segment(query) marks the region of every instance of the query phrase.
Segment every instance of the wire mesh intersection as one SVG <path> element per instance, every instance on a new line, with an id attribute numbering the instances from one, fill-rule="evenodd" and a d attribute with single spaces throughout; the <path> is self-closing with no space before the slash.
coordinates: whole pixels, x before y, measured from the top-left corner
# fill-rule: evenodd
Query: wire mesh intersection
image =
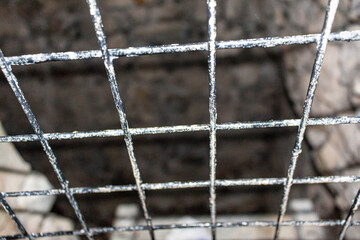
<path id="1" fill-rule="evenodd" d="M 240 227 L 276 227 L 274 239 L 279 237 L 280 226 L 289 226 L 293 227 L 304 226 L 342 226 L 338 239 L 343 239 L 347 229 L 351 226 L 360 226 L 360 221 L 352 221 L 353 217 L 360 204 L 360 189 L 356 196 L 345 220 L 289 221 L 283 220 L 286 209 L 291 186 L 295 184 L 360 183 L 360 176 L 333 176 L 321 177 L 293 178 L 297 160 L 300 153 L 305 131 L 307 126 L 318 125 L 360 124 L 360 117 L 354 116 L 310 119 L 309 115 L 327 43 L 331 41 L 360 41 L 360 31 L 346 31 L 334 33 L 330 32 L 339 1 L 331 0 L 329 2 L 322 32 L 318 34 L 250 39 L 216 42 L 216 0 L 207 0 L 208 20 L 208 42 L 193 43 L 119 49 L 108 49 L 104 32 L 102 28 L 101 16 L 95 0 L 87 0 L 91 16 L 99 44 L 100 50 L 72 52 L 45 53 L 5 57 L 0 49 L 0 67 L 14 92 L 35 132 L 31 134 L 0 137 L 0 142 L 17 142 L 40 141 L 59 180 L 63 189 L 56 189 L 35 191 L 7 192 L 0 193 L 1 204 L 17 225 L 22 234 L 0 236 L 0 239 L 9 239 L 49 237 L 72 235 L 85 235 L 89 239 L 93 239 L 93 235 L 104 233 L 122 231 L 149 231 L 151 239 L 155 239 L 154 230 L 192 228 L 211 228 L 213 239 L 216 239 L 216 228 Z M 245 122 L 218 124 L 216 108 L 216 50 L 223 49 L 246 48 L 261 47 L 265 48 L 286 45 L 303 44 L 317 43 L 317 52 L 303 113 L 301 119 L 292 119 L 258 122 Z M 123 56 L 130 57 L 166 53 L 192 52 L 193 51 L 208 51 L 209 89 L 209 104 L 210 124 L 202 124 L 182 126 L 167 126 L 143 128 L 129 128 L 117 85 L 113 63 L 114 59 Z M 52 61 L 67 61 L 92 58 L 103 58 L 115 105 L 119 115 L 121 129 L 65 133 L 43 133 L 23 94 L 11 69 L 11 65 L 26 65 Z M 298 127 L 298 134 L 289 168 L 287 178 L 260 178 L 225 180 L 216 179 L 216 132 L 224 130 L 235 130 L 259 128 L 276 128 L 279 127 Z M 210 175 L 208 181 L 151 183 L 142 183 L 134 152 L 131 136 L 136 135 L 192 132 L 209 131 L 209 155 Z M 97 137 L 117 137 L 124 136 L 136 184 L 130 185 L 97 187 L 93 188 L 86 187 L 70 188 L 67 180 L 63 177 L 48 141 Z M 284 189 L 283 197 L 277 222 L 267 221 L 216 222 L 216 187 L 249 186 L 269 186 L 271 185 L 283 185 Z M 209 202 L 211 221 L 202 223 L 188 224 L 154 225 L 151 220 L 146 203 L 145 191 L 156 191 L 168 189 L 184 189 L 186 188 L 209 188 L 210 194 Z M 73 195 L 80 194 L 120 192 L 120 191 L 137 191 L 139 196 L 144 215 L 146 226 L 140 225 L 125 227 L 88 228 Z M 28 233 L 25 228 L 8 203 L 5 198 L 16 197 L 58 195 L 65 194 L 74 210 L 82 228 L 81 230 L 38 233 Z"/>

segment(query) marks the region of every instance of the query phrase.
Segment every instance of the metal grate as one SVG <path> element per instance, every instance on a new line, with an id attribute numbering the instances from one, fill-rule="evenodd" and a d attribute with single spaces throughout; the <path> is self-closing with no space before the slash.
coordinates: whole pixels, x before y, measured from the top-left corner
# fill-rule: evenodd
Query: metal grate
<path id="1" fill-rule="evenodd" d="M 238 40 L 216 42 L 216 0 L 207 0 L 208 20 L 208 42 L 204 42 L 179 45 L 180 44 L 119 49 L 108 49 L 102 23 L 100 12 L 95 0 L 87 0 L 99 45 L 101 50 L 73 52 L 45 53 L 19 56 L 5 57 L 0 49 L 0 65 L 3 72 L 34 130 L 35 134 L 8 136 L 0 137 L 0 142 L 17 142 L 40 141 L 63 189 L 57 189 L 38 191 L 6 192 L 0 192 L 0 200 L 4 208 L 18 226 L 21 234 L 5 236 L 0 236 L 0 239 L 9 239 L 49 237 L 72 235 L 84 235 L 90 240 L 97 234 L 119 231 L 149 231 L 151 239 L 155 239 L 154 231 L 163 229 L 204 228 L 211 228 L 213 239 L 216 239 L 216 228 L 244 227 L 276 227 L 274 239 L 277 239 L 282 226 L 296 227 L 301 226 L 343 226 L 337 239 L 343 239 L 347 229 L 351 226 L 360 226 L 360 221 L 352 221 L 353 216 L 360 204 L 360 189 L 356 196 L 345 220 L 287 221 L 283 220 L 287 207 L 289 195 L 292 185 L 297 184 L 354 183 L 360 182 L 360 176 L 331 176 L 323 177 L 293 178 L 305 131 L 307 126 L 318 125 L 360 124 L 360 117 L 309 118 L 311 107 L 328 41 L 355 41 L 360 40 L 360 31 L 348 31 L 331 33 L 331 29 L 339 2 L 339 0 L 330 0 L 328 6 L 322 30 L 320 34 Z M 217 49 L 249 48 L 258 47 L 268 48 L 283 45 L 307 44 L 317 42 L 317 51 L 301 119 L 297 119 L 257 122 L 245 122 L 217 124 L 216 97 L 216 77 L 215 70 Z M 129 128 L 116 81 L 113 60 L 122 56 L 135 56 L 167 53 L 190 52 L 193 51 L 208 51 L 209 91 L 209 104 L 210 124 L 179 126 L 167 126 L 144 128 Z M 12 65 L 26 65 L 52 61 L 66 61 L 80 59 L 99 58 L 103 59 L 112 93 L 121 124 L 121 129 L 97 131 L 64 133 L 43 133 L 20 88 L 11 68 Z M 294 127 L 298 127 L 297 135 L 291 158 L 287 176 L 283 178 L 262 178 L 223 180 L 216 179 L 216 131 L 263 128 Z M 209 131 L 210 147 L 210 175 L 208 181 L 151 183 L 143 183 L 135 156 L 132 141 L 132 135 L 157 134 L 185 132 Z M 56 158 L 48 142 L 50 140 L 58 140 L 97 137 L 115 137 L 124 136 L 134 176 L 136 185 L 109 186 L 92 188 L 87 187 L 71 188 L 58 166 Z M 216 187 L 245 186 L 259 186 L 261 185 L 284 185 L 283 196 L 277 221 L 260 221 L 216 222 Z M 191 224 L 154 225 L 147 208 L 145 191 L 156 191 L 168 189 L 203 188 L 210 188 L 210 197 L 209 201 L 211 221 Z M 89 228 L 73 195 L 79 194 L 121 192 L 119 191 L 138 191 L 144 216 L 147 224 L 127 227 L 113 227 Z M 29 233 L 9 205 L 5 198 L 18 197 L 56 195 L 65 194 L 74 210 L 82 228 L 81 230 L 38 233 Z"/>

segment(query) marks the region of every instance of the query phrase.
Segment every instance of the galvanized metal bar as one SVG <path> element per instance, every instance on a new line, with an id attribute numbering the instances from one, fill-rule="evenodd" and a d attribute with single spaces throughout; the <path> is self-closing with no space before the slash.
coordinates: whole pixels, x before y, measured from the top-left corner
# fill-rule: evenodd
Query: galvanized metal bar
<path id="1" fill-rule="evenodd" d="M 211 222 L 211 227 L 212 239 L 215 240 L 216 238 L 216 191 L 215 187 L 216 175 L 216 167 L 217 163 L 216 154 L 216 123 L 217 119 L 216 96 L 216 0 L 207 0 L 208 22 L 208 63 L 209 85 L 209 113 L 210 117 L 209 134 L 209 152 L 210 182 L 209 194 L 210 193 L 209 203 Z"/>
<path id="2" fill-rule="evenodd" d="M 343 225 L 339 235 L 338 240 L 340 240 L 344 239 L 346 232 L 351 225 L 351 222 L 354 216 L 356 211 L 358 210 L 360 203 L 360 189 L 359 189 L 355 197 L 352 205 L 349 211 L 345 221 Z"/>
<path id="3" fill-rule="evenodd" d="M 282 120 L 258 121 L 247 122 L 225 123 L 216 125 L 217 132 L 218 131 L 250 129 L 275 128 L 290 127 L 298 127 L 300 123 L 301 119 L 286 119 Z M 153 135 L 158 134 L 181 133 L 190 132 L 209 131 L 209 124 L 195 124 L 193 125 L 163 126 L 159 127 L 135 128 L 130 128 L 128 129 L 131 135 Z M 81 131 L 53 133 L 44 133 L 44 138 L 47 140 L 67 140 L 88 138 L 101 137 L 113 137 L 124 136 L 124 131 L 121 129 L 112 129 L 110 130 L 104 130 L 81 132 Z M 323 126 L 346 124 L 356 124 L 360 123 L 360 116 L 341 116 L 343 117 L 321 118 L 312 118 L 308 119 L 308 126 Z M 36 134 L 26 134 L 24 135 L 20 135 L 0 136 L 0 143 L 11 142 L 21 142 L 38 141 L 40 140 Z"/>
<path id="4" fill-rule="evenodd" d="M 323 28 L 321 34 L 320 40 L 318 42 L 317 51 L 310 80 L 309 87 L 306 96 L 302 115 L 300 125 L 299 124 L 295 145 L 293 150 L 286 181 L 284 185 L 284 189 L 278 217 L 278 224 L 275 231 L 274 240 L 278 238 L 280 231 L 280 225 L 283 220 L 286 210 L 291 187 L 293 183 L 293 177 L 295 170 L 298 158 L 302 150 L 302 144 L 313 101 L 314 96 L 320 73 L 320 68 L 321 70 L 323 60 L 331 30 L 339 2 L 339 0 L 329 0 L 328 6 L 325 17 Z"/>
<path id="5" fill-rule="evenodd" d="M 15 223 L 23 236 L 28 239 L 31 240 L 33 239 L 28 233 L 26 229 L 20 220 L 16 215 L 15 213 L 8 203 L 5 199 L 2 193 L 0 193 L 0 199 L 1 205 L 2 205 L 4 209 L 7 213 L 12 219 Z M 0 239 L 3 239 L 2 235 L 1 237 L 0 235 Z"/>
<path id="6" fill-rule="evenodd" d="M 289 227 L 309 226 L 328 227 L 333 227 L 340 226 L 344 224 L 345 220 L 311 220 L 307 221 L 283 221 L 280 226 Z M 277 225 L 277 221 L 240 221 L 236 222 L 216 222 L 216 228 L 224 228 L 247 227 L 273 227 Z M 118 232 L 124 232 L 145 231 L 149 230 L 147 225 L 135 225 L 133 226 L 107 227 L 103 227 L 91 228 L 91 230 L 95 235 L 100 234 Z M 211 228 L 211 222 L 199 222 L 197 223 L 193 223 L 158 225 L 153 225 L 154 230 L 184 229 L 195 228 Z M 50 237 L 69 236 L 79 236 L 84 235 L 84 232 L 80 230 L 74 230 L 72 231 L 59 231 L 53 232 L 35 233 L 31 233 L 34 238 Z M 25 237 L 21 234 L 12 235 L 2 236 L 5 239 L 21 239 Z M 360 221 L 354 221 L 349 224 L 352 226 L 360 226 Z"/>
<path id="7" fill-rule="evenodd" d="M 0 66 L 3 73 L 21 106 L 23 110 L 31 125 L 39 139 L 44 151 L 46 154 L 61 185 L 65 192 L 66 196 L 74 210 L 76 215 L 82 226 L 89 240 L 93 240 L 92 236 L 80 211 L 77 203 L 73 195 L 69 189 L 69 182 L 64 178 L 62 173 L 59 167 L 58 168 L 57 160 L 47 140 L 42 136 L 44 135 L 38 123 L 36 118 L 31 109 L 19 85 L 17 80 L 10 67 L 7 63 L 4 57 L 2 50 L 0 48 Z"/>
<path id="8" fill-rule="evenodd" d="M 286 182 L 286 178 L 252 178 L 248 179 L 218 179 L 214 182 L 216 187 L 228 187 L 251 186 L 265 186 L 282 185 Z M 144 190 L 152 190 L 150 191 L 158 190 L 181 189 L 204 188 L 210 187 L 210 180 L 205 181 L 172 182 L 156 183 L 143 183 L 142 186 Z M 310 177 L 293 179 L 293 185 L 302 184 L 318 184 L 341 183 L 360 183 L 360 176 L 326 176 L 324 177 Z M 137 191 L 137 185 L 106 185 L 108 186 L 96 187 L 82 187 L 70 188 L 71 194 L 82 194 L 105 193 L 120 192 Z M 49 190 L 26 191 L 12 192 L 4 192 L 3 197 L 22 197 L 37 196 L 60 195 L 66 192 L 62 189 L 51 189 Z"/>
<path id="9" fill-rule="evenodd" d="M 135 157 L 133 143 L 125 113 L 116 80 L 115 69 L 114 71 L 113 60 L 109 53 L 108 47 L 106 42 L 106 38 L 105 34 L 103 30 L 103 26 L 100 12 L 96 2 L 96 0 L 86 0 L 88 4 L 91 17 L 95 30 L 99 45 L 100 45 L 102 55 L 112 94 L 113 98 L 119 117 L 122 129 L 124 133 L 124 138 L 126 145 L 132 169 L 136 184 L 139 197 L 145 220 L 148 226 L 150 236 L 152 240 L 156 239 L 155 238 L 152 226 L 152 222 L 146 203 L 146 199 L 145 192 L 142 186 L 142 180 L 140 175 L 140 171 Z"/>
<path id="10" fill-rule="evenodd" d="M 260 47 L 265 48 L 287 45 L 298 45 L 314 43 L 319 41 L 321 34 L 309 34 L 305 35 L 299 35 L 279 37 L 272 37 L 236 40 L 224 41 L 218 41 L 215 46 L 217 50 L 225 49 L 248 48 Z M 208 42 L 198 42 L 200 43 L 178 44 L 173 44 L 157 46 L 120 48 L 112 49 L 108 49 L 110 57 L 114 58 L 123 57 L 134 57 L 138 56 L 168 53 L 179 53 L 199 51 L 208 51 Z M 86 51 L 76 51 L 46 53 L 30 54 L 18 56 L 10 56 L 5 58 L 9 65 L 28 65 L 47 62 L 60 61 L 80 60 L 84 59 L 101 58 L 102 56 L 101 50 L 90 50 Z M 329 37 L 329 41 L 360 41 L 360 30 L 355 30 L 353 31 L 346 31 L 331 33 Z"/>

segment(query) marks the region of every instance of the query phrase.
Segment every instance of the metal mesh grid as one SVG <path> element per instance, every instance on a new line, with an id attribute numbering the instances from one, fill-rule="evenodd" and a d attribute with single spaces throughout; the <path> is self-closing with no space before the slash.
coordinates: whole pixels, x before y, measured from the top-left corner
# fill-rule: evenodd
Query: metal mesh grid
<path id="1" fill-rule="evenodd" d="M 311 108 L 326 48 L 329 41 L 355 41 L 360 40 L 360 31 L 348 31 L 331 33 L 331 29 L 340 0 L 329 0 L 322 31 L 318 34 L 226 41 L 216 42 L 216 0 L 207 0 L 208 20 L 208 42 L 204 42 L 180 45 L 176 44 L 159 46 L 118 49 L 108 49 L 102 23 L 100 12 L 95 0 L 87 0 L 99 45 L 101 50 L 74 52 L 47 53 L 19 56 L 5 57 L 0 49 L 0 67 L 22 107 L 35 132 L 32 134 L 0 137 L 0 143 L 7 142 L 17 142 L 40 141 L 63 189 L 57 189 L 38 191 L 6 192 L 0 192 L 0 200 L 3 207 L 18 226 L 21 234 L 5 236 L 0 236 L 0 239 L 9 239 L 49 237 L 71 235 L 84 235 L 91 240 L 96 234 L 120 231 L 149 231 L 151 239 L 155 239 L 154 230 L 181 228 L 211 228 L 213 239 L 216 239 L 216 228 L 242 227 L 276 227 L 274 239 L 277 239 L 282 226 L 296 227 L 301 226 L 342 226 L 338 239 L 343 239 L 347 230 L 351 226 L 360 226 L 360 221 L 351 221 L 360 204 L 360 189 L 357 194 L 345 220 L 283 221 L 292 185 L 297 184 L 354 183 L 360 182 L 360 176 L 333 176 L 321 177 L 293 178 L 305 131 L 307 126 L 318 125 L 360 124 L 360 117 L 309 118 Z M 301 119 L 296 119 L 256 122 L 244 122 L 217 124 L 216 97 L 216 49 L 265 47 L 264 48 L 282 45 L 307 44 L 317 42 L 317 51 Z M 121 56 L 135 56 L 167 53 L 188 52 L 193 51 L 208 51 L 209 89 L 209 104 L 210 124 L 179 126 L 167 126 L 144 128 L 129 128 L 116 81 L 113 60 Z M 26 65 L 44 62 L 96 58 L 102 57 L 106 71 L 122 129 L 97 131 L 64 133 L 43 133 L 23 94 L 11 69 L 11 65 Z M 216 179 L 216 131 L 262 128 L 277 128 L 279 127 L 298 127 L 297 135 L 291 158 L 287 176 L 283 178 L 262 178 L 223 180 Z M 132 135 L 157 134 L 185 132 L 196 132 L 209 130 L 210 172 L 209 181 L 150 183 L 143 183 L 135 156 L 132 141 Z M 109 186 L 92 188 L 87 187 L 71 188 L 58 166 L 56 158 L 48 142 L 50 140 L 58 140 L 97 137 L 114 137 L 123 136 L 126 144 L 136 185 Z M 284 185 L 283 196 L 277 221 L 216 222 L 216 187 L 245 186 L 274 185 Z M 207 188 L 211 191 L 209 201 L 211 221 L 192 224 L 153 225 L 146 203 L 145 191 L 170 189 Z M 89 228 L 86 223 L 74 197 L 77 194 L 120 192 L 121 191 L 138 191 L 144 216 L 147 224 L 127 227 L 115 227 Z M 25 228 L 8 203 L 5 198 L 17 197 L 55 195 L 65 194 L 82 226 L 82 230 L 35 233 L 29 233 Z"/>

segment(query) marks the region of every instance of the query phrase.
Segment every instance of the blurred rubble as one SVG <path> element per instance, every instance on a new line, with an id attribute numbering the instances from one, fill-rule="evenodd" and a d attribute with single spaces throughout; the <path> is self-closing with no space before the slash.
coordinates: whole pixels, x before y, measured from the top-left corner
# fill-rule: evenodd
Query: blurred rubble
<path id="1" fill-rule="evenodd" d="M 55 214 L 50 213 L 56 199 L 56 196 L 38 196 L 34 197 L 26 197 L 6 198 L 7 201 L 27 230 L 34 233 L 43 232 L 49 232 L 59 230 L 74 230 L 74 225 L 72 220 Z M 11 143 L 0 143 L 0 192 L 6 192 L 27 191 L 52 189 L 53 187 L 46 177 L 42 174 L 32 170 L 30 164 L 25 162 Z M 6 235 L 18 233 L 18 227 L 3 209 L 1 207 L 0 214 L 0 235 Z M 5 136 L 7 135 L 0 122 L 0 136 Z M 75 240 L 79 238 L 72 236 L 66 239 Z"/>
<path id="2" fill-rule="evenodd" d="M 250 227 L 244 226 L 233 228 L 217 228 L 217 235 L 221 239 L 267 239 L 274 234 L 274 228 L 270 227 Z M 204 228 L 191 228 L 187 229 L 168 229 L 155 231 L 155 235 L 158 239 L 173 240 L 210 240 L 211 236 L 210 229 Z M 303 221 L 310 221 L 319 220 L 319 217 L 315 211 L 313 203 L 307 199 L 292 199 L 289 203 L 288 213 L 285 217 L 286 221 L 296 220 Z M 316 226 L 304 226 L 295 228 L 291 227 L 284 227 L 281 232 L 280 239 L 306 239 L 311 240 L 326 239 L 326 235 L 324 229 Z M 146 225 L 140 214 L 138 206 L 133 204 L 124 204 L 117 207 L 117 213 L 113 225 L 115 227 L 141 225 Z M 207 216 L 198 216 L 172 217 L 157 217 L 153 218 L 153 224 L 157 225 L 184 224 L 192 224 L 209 221 Z M 218 222 L 264 221 L 274 221 L 278 216 L 274 214 L 255 214 L 251 215 L 220 215 L 216 218 Z M 146 231 L 138 231 L 134 232 L 118 232 L 111 235 L 111 240 L 135 240 L 146 239 L 149 233 Z"/>

